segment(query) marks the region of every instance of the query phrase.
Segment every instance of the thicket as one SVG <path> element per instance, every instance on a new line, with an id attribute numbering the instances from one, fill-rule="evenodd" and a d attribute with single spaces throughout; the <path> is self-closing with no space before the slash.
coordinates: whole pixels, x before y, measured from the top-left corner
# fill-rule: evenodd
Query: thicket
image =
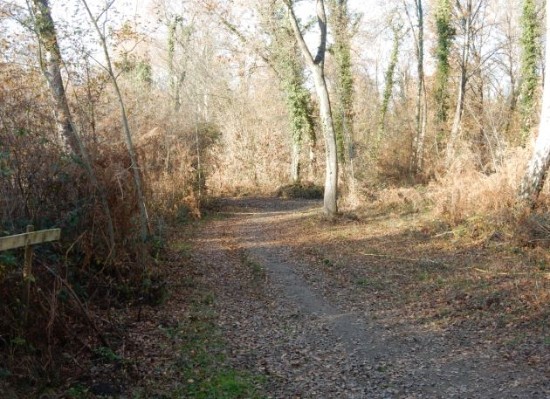
<path id="1" fill-rule="evenodd" d="M 92 356 L 98 348 L 115 349 L 121 339 L 115 319 L 111 319 L 110 309 L 129 306 L 143 306 L 159 303 L 165 294 L 162 272 L 157 263 L 167 226 L 174 219 L 189 220 L 200 215 L 200 203 L 204 196 L 207 169 L 201 166 L 199 159 L 208 164 L 207 150 L 218 141 L 218 132 L 215 126 L 204 122 L 193 123 L 175 113 L 168 107 L 159 107 L 158 102 L 163 94 L 130 73 L 120 77 L 121 86 L 128 99 L 127 108 L 136 137 L 135 145 L 143 180 L 150 223 L 148 240 L 144 243 L 140 237 L 138 205 L 129 156 L 120 134 L 121 124 L 112 92 L 106 84 L 106 77 L 99 73 L 82 84 L 70 85 L 70 103 L 79 132 L 88 150 L 99 185 L 104 188 L 115 232 L 115 247 L 110 246 L 105 210 L 81 160 L 68 154 L 59 143 L 49 95 L 41 74 L 36 70 L 3 64 L 0 75 L 0 229 L 3 236 L 22 233 L 29 224 L 36 229 L 62 228 L 61 241 L 35 246 L 29 306 L 23 300 L 22 249 L 0 252 L 0 375 L 29 385 L 59 379 L 75 354 L 83 350 Z"/>

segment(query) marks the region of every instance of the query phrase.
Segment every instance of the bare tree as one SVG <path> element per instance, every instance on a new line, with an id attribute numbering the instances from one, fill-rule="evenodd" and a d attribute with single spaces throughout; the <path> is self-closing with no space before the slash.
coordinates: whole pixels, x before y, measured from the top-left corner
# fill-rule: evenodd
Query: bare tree
<path id="1" fill-rule="evenodd" d="M 184 65 L 176 65 L 175 59 L 176 47 L 181 47 L 181 49 L 185 51 L 189 46 L 194 27 L 192 23 L 186 25 L 181 15 L 176 14 L 169 17 L 170 19 L 168 23 L 168 64 L 170 84 L 170 93 L 174 102 L 174 111 L 177 112 L 181 109 L 181 89 L 187 74 L 187 57 L 180 63 Z"/>
<path id="2" fill-rule="evenodd" d="M 108 48 L 106 36 L 99 26 L 98 22 L 98 18 L 94 17 L 90 9 L 86 0 L 81 0 L 89 17 L 91 23 L 98 35 L 105 59 L 105 65 L 104 67 L 107 72 L 113 86 L 119 105 L 124 133 L 124 137 L 130 159 L 134 182 L 136 188 L 138 205 L 140 212 L 140 233 L 142 242 L 146 240 L 149 232 L 148 223 L 148 218 L 142 181 L 136 153 L 134 147 L 124 102 L 110 56 Z M 109 7 L 114 3 L 110 2 L 106 7 Z"/>
<path id="3" fill-rule="evenodd" d="M 317 20 L 320 31 L 319 44 L 315 56 L 312 55 L 305 41 L 296 17 L 291 0 L 284 0 L 288 10 L 291 24 L 304 58 L 312 74 L 319 102 L 319 109 L 325 141 L 326 161 L 325 189 L 324 194 L 324 213 L 330 216 L 334 216 L 337 212 L 338 161 L 336 139 L 332 115 L 331 104 L 328 90 L 324 74 L 324 65 L 327 41 L 327 21 L 324 2 L 323 0 L 316 0 L 316 8 Z"/>
<path id="4" fill-rule="evenodd" d="M 375 142 L 371 144 L 377 152 L 379 146 L 386 133 L 386 119 L 388 112 L 394 89 L 396 77 L 396 71 L 399 59 L 399 52 L 403 35 L 403 24 L 400 18 L 396 14 L 390 18 L 390 26 L 392 31 L 393 37 L 392 51 L 391 51 L 389 63 L 384 75 L 384 87 L 378 122 L 378 128 Z"/>
<path id="5" fill-rule="evenodd" d="M 486 4 L 486 0 L 456 0 L 455 10 L 457 14 L 458 30 L 460 34 L 456 35 L 462 39 L 460 50 L 459 65 L 459 81 L 457 87 L 457 97 L 454 118 L 447 146 L 445 159 L 448 166 L 450 164 L 455 154 L 455 148 L 461 129 L 466 97 L 467 86 L 470 76 L 470 61 L 472 53 L 472 43 L 474 36 L 479 29 L 476 23 L 483 17 L 482 13 Z"/>
<path id="6" fill-rule="evenodd" d="M 62 58 L 57 38 L 57 34 L 54 22 L 52 18 L 48 0 L 32 0 L 29 7 L 34 19 L 34 26 L 40 45 L 40 66 L 43 74 L 46 79 L 53 101 L 55 118 L 59 136 L 66 150 L 74 154 L 81 159 L 85 169 L 92 184 L 98 191 L 107 222 L 107 232 L 112 255 L 115 244 L 114 227 L 105 191 L 99 183 L 93 168 L 88 152 L 77 131 L 73 122 L 61 73 Z"/>
<path id="7" fill-rule="evenodd" d="M 417 82 L 416 105 L 416 121 L 415 125 L 416 130 L 413 142 L 413 155 L 411 159 L 411 173 L 421 173 L 423 166 L 423 162 L 425 139 L 427 123 L 427 98 L 425 86 L 424 67 L 424 12 L 422 0 L 414 0 L 414 6 L 416 23 L 413 22 L 406 2 L 404 2 L 405 9 L 415 41 L 415 51 L 417 62 Z"/>

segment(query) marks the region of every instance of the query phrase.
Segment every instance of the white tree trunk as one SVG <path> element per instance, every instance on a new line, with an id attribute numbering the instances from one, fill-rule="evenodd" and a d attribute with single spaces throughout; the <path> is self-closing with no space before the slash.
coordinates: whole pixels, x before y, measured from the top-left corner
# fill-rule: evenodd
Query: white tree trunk
<path id="1" fill-rule="evenodd" d="M 327 215 L 334 216 L 337 212 L 337 198 L 338 170 L 337 147 L 332 115 L 330 100 L 326 83 L 322 67 L 316 66 L 312 71 L 319 103 L 319 108 L 325 141 L 326 166 L 324 200 L 324 211 Z"/>
<path id="2" fill-rule="evenodd" d="M 285 0 L 285 4 L 289 12 L 290 20 L 296 38 L 301 49 L 303 55 L 312 73 L 319 102 L 319 109 L 325 141 L 326 161 L 325 189 L 324 194 L 324 213 L 329 216 L 334 216 L 337 212 L 338 161 L 336 139 L 328 90 L 324 75 L 324 62 L 326 50 L 327 38 L 327 20 L 325 11 L 324 0 L 316 0 L 317 15 L 317 19 L 320 30 L 320 41 L 314 58 L 305 41 L 298 25 L 297 19 L 290 0 Z"/>
<path id="3" fill-rule="evenodd" d="M 544 184 L 550 162 L 550 84 L 544 84 L 542 105 L 538 136 L 536 140 L 533 152 L 519 190 L 519 198 L 533 205 L 537 199 Z M 546 37 L 550 37 L 550 3 L 547 2 L 546 11 L 547 11 L 546 24 Z M 545 65 L 550 65 L 550 46 L 547 41 L 545 53 Z M 548 82 L 545 75 L 544 83 Z"/>

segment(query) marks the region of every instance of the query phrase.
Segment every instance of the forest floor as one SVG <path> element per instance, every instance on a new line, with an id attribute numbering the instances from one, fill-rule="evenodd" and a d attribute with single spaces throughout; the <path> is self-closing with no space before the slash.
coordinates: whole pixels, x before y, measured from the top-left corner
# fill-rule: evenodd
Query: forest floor
<path id="1" fill-rule="evenodd" d="M 529 254 L 535 250 L 516 247 L 497 232 L 481 240 L 463 236 L 431 218 L 430 213 L 394 213 L 372 209 L 358 216 L 346 215 L 331 221 L 322 218 L 319 201 L 246 198 L 219 200 L 215 209 L 188 234 L 175 227 L 166 259 L 169 297 L 162 305 L 135 310 L 126 323 L 127 338 L 115 355 L 104 354 L 103 363 L 84 384 L 72 386 L 72 397 L 94 397 L 102 394 L 117 397 L 150 398 L 541 398 L 550 398 L 550 348 L 549 309 L 550 275 L 540 258 Z M 120 384 L 112 382 L 121 375 Z"/>
<path id="2" fill-rule="evenodd" d="M 320 203 L 315 201 L 264 199 L 228 199 L 220 202 L 217 217 L 201 224 L 189 247 L 185 247 L 194 269 L 196 287 L 210 298 L 204 301 L 214 333 L 223 342 L 216 348 L 222 353 L 223 375 L 231 380 L 212 381 L 212 369 L 201 376 L 200 364 L 190 369 L 182 388 L 191 397 L 226 397 L 224 393 L 207 394 L 209 389 L 228 389 L 229 397 L 318 398 L 550 398 L 550 386 L 549 273 L 536 259 L 532 259 L 520 248 L 512 247 L 496 233 L 481 241 L 457 236 L 425 214 L 378 214 L 373 210 L 360 218 L 343 217 L 335 221 L 324 220 L 320 214 Z M 213 347 L 206 336 L 201 347 L 207 352 Z"/>

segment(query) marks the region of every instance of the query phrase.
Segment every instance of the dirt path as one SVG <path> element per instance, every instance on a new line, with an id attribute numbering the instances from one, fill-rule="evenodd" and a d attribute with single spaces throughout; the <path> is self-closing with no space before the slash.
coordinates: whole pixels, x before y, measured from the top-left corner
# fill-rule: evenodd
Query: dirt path
<path id="1" fill-rule="evenodd" d="M 358 305 L 353 299 L 353 290 L 343 279 L 339 286 L 322 280 L 327 276 L 315 273 L 295 245 L 288 245 L 298 238 L 290 237 L 284 227 L 285 221 L 309 217 L 318 210 L 319 204 L 315 202 L 247 199 L 226 201 L 223 207 L 226 217 L 204 224 L 195 241 L 195 259 L 205 267 L 211 287 L 215 287 L 220 325 L 231 347 L 230 359 L 237 366 L 265 374 L 267 378 L 267 390 L 270 397 L 285 398 L 550 398 L 549 375 L 539 368 L 509 361 L 476 332 L 458 330 L 453 332 L 422 329 L 406 321 L 390 326 L 379 321 L 369 311 L 369 304 Z"/>

